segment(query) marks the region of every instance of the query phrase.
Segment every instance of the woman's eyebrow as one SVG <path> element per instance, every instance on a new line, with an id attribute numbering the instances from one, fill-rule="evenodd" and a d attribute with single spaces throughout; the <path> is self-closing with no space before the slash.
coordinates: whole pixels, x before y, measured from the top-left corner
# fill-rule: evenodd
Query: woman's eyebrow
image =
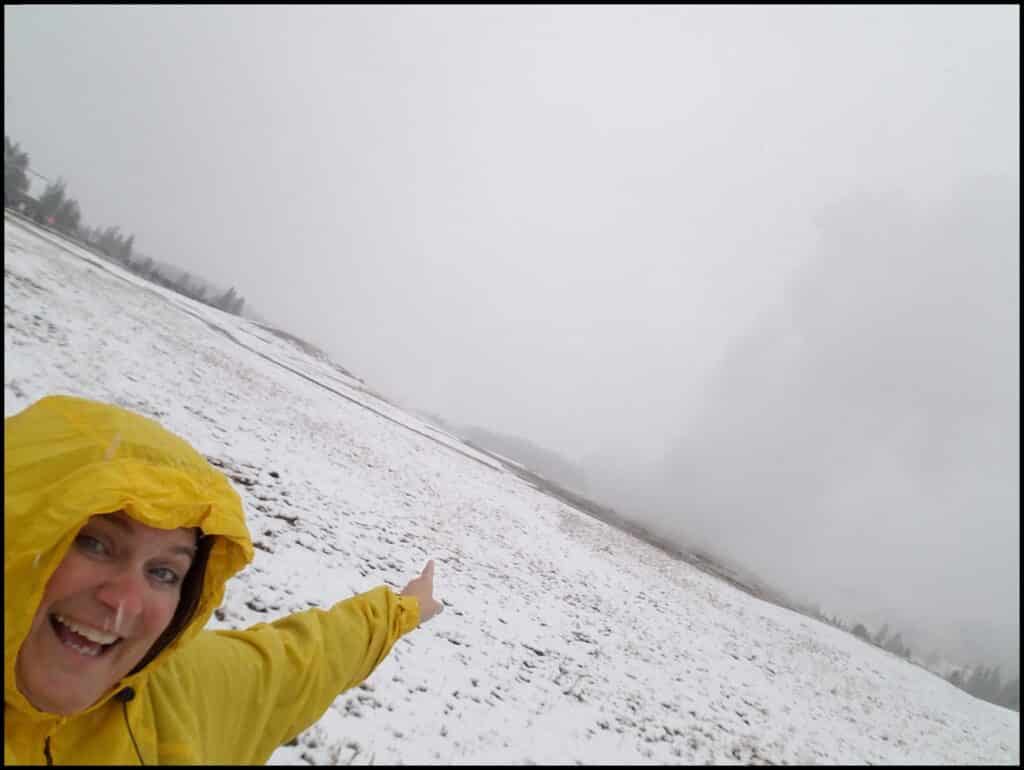
<path id="1" fill-rule="evenodd" d="M 106 522 L 120 529 L 129 535 L 134 533 L 134 529 L 132 523 L 129 517 L 121 512 L 116 512 L 112 514 L 103 515 L 96 517 L 95 521 Z M 195 546 L 191 545 L 179 545 L 169 548 L 170 552 L 184 554 L 194 561 L 197 551 Z"/>
<path id="2" fill-rule="evenodd" d="M 176 554 L 183 554 L 187 556 L 191 559 L 194 559 L 196 555 L 196 547 L 194 546 L 179 545 L 172 548 L 171 551 Z"/>
<path id="3" fill-rule="evenodd" d="M 119 512 L 111 514 L 100 515 L 94 518 L 95 521 L 110 523 L 129 534 L 133 533 L 133 528 L 125 516 Z"/>

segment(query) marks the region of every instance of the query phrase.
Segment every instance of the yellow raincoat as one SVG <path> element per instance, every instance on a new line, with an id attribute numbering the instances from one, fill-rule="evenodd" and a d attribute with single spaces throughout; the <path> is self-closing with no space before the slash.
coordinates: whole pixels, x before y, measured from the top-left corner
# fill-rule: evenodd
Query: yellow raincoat
<path id="1" fill-rule="evenodd" d="M 420 623 L 417 599 L 397 595 L 384 586 L 340 602 L 328 610 L 313 609 L 241 631 L 202 631 L 224 596 L 225 583 L 254 557 L 240 498 L 227 480 L 188 444 L 151 420 L 114 406 L 72 397 L 48 396 L 5 421 L 4 696 L 5 764 L 188 764 L 263 764 L 277 748 L 317 721 L 341 692 L 363 681 L 386 656 L 397 639 Z M 160 528 L 198 527 L 216 538 L 207 567 L 198 608 L 186 630 L 143 669 L 120 680 L 92 707 L 66 718 L 36 710 L 15 686 L 15 661 L 49 579 L 89 516 L 119 510 L 148 526 Z M 114 696 L 129 686 L 136 696 L 125 702 Z"/>

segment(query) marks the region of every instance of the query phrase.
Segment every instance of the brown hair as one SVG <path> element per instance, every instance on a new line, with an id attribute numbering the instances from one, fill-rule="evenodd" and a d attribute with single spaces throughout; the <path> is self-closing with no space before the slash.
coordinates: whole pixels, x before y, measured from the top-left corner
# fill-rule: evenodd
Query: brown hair
<path id="1" fill-rule="evenodd" d="M 128 674 L 132 675 L 140 671 L 154 659 L 165 648 L 173 642 L 192 620 L 200 601 L 207 564 L 214 540 L 214 536 L 204 535 L 200 532 L 197 539 L 196 553 L 188 572 L 183 581 L 178 604 L 170 624 L 157 639 L 143 658 Z"/>

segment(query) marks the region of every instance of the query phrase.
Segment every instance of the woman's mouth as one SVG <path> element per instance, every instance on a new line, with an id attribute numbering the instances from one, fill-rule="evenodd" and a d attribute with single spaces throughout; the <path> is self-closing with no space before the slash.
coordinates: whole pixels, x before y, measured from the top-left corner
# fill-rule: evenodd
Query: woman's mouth
<path id="1" fill-rule="evenodd" d="M 85 626 L 61 615 L 52 614 L 48 617 L 57 636 L 64 645 L 85 656 L 96 657 L 103 655 L 120 641 L 122 637 Z"/>

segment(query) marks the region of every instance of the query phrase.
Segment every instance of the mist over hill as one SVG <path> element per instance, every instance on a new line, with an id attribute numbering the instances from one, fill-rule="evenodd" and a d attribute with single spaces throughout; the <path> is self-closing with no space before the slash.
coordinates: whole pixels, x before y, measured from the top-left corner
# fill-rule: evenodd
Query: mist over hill
<path id="1" fill-rule="evenodd" d="M 962 179 L 924 201 L 893 193 L 854 193 L 821 212 L 817 248 L 799 271 L 780 304 L 731 345 L 661 466 L 623 472 L 607 493 L 651 529 L 671 538 L 699 544 L 724 559 L 738 562 L 801 600 L 870 624 L 896 623 L 925 648 L 938 648 L 964 662 L 992 661 L 1019 672 L 1019 180 L 1008 176 Z"/>
<path id="2" fill-rule="evenodd" d="M 507 434 L 479 426 L 458 424 L 439 416 L 432 415 L 432 419 L 443 425 L 470 445 L 496 454 L 513 461 L 545 479 L 555 482 L 576 493 L 587 493 L 588 488 L 587 476 L 581 468 L 556 452 L 541 446 L 537 443 L 524 437 Z"/>

